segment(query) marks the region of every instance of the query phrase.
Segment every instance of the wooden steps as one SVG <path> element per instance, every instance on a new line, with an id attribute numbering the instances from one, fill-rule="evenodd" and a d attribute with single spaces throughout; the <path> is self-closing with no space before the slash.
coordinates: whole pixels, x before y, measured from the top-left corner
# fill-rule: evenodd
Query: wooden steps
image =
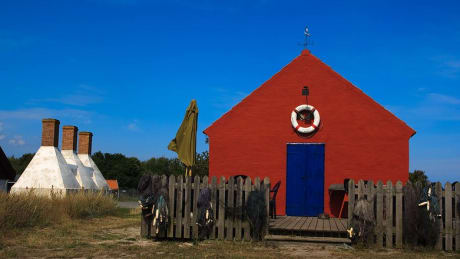
<path id="1" fill-rule="evenodd" d="M 284 216 L 280 216 L 275 219 L 270 219 L 269 232 L 270 234 L 287 235 L 309 236 L 324 237 L 346 237 L 346 233 L 347 219 L 342 219 L 336 218 L 322 219 L 315 217 L 306 217 Z"/>
<path id="2" fill-rule="evenodd" d="M 275 241 L 296 242 L 301 242 L 320 243 L 339 244 L 346 243 L 344 244 L 349 244 L 351 243 L 350 239 L 346 238 L 332 237 L 322 237 L 302 236 L 298 236 L 278 235 L 266 235 L 264 240 L 271 241 Z"/>

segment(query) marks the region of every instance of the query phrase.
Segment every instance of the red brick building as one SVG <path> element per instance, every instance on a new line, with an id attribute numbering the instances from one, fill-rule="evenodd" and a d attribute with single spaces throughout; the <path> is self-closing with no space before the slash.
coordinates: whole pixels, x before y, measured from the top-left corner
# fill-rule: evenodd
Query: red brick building
<path id="1" fill-rule="evenodd" d="M 415 131 L 352 84 L 338 74 L 305 49 L 301 54 L 285 67 L 212 124 L 204 132 L 209 138 L 209 147 L 210 157 L 209 166 L 210 176 L 227 176 L 243 174 L 252 178 L 268 176 L 273 184 L 281 180 L 281 185 L 277 199 L 277 214 L 306 215 L 320 211 L 338 217 L 344 194 L 329 191 L 329 187 L 334 184 L 343 184 L 344 178 L 374 180 L 407 181 L 409 168 L 409 140 Z M 304 86 L 309 86 L 308 104 L 312 106 L 319 112 L 320 122 L 311 134 L 300 134 L 291 123 L 291 114 L 296 107 L 307 102 L 301 91 Z M 295 206 L 308 207 L 316 201 L 321 203 L 314 212 L 304 212 Z M 312 125 L 307 121 L 304 122 L 297 117 L 299 126 L 306 128 Z M 309 170 L 315 171 L 314 175 L 309 174 Z"/>

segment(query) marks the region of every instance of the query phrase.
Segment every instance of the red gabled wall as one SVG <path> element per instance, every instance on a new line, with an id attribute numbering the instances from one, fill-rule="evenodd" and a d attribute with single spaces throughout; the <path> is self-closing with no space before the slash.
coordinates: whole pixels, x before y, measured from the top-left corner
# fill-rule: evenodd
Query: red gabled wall
<path id="1" fill-rule="evenodd" d="M 250 175 L 253 180 L 257 175 L 262 178 L 268 176 L 273 184 L 281 179 L 281 185 L 277 200 L 277 214 L 285 215 L 286 193 L 286 156 L 287 143 L 325 143 L 325 185 L 324 202 L 325 212 L 337 216 L 341 197 L 330 200 L 328 188 L 331 184 L 342 183 L 344 178 L 392 181 L 407 181 L 409 156 L 408 143 L 410 137 L 416 132 L 343 78 L 306 50 L 283 69 L 209 127 L 205 132 L 209 137 L 210 157 L 209 167 L 210 176 L 228 176 L 240 174 Z M 321 126 L 314 135 L 309 137 L 299 136 L 291 127 L 290 114 L 294 108 L 305 103 L 305 97 L 300 94 L 304 84 L 310 87 L 309 103 L 319 111 L 321 118 Z"/>

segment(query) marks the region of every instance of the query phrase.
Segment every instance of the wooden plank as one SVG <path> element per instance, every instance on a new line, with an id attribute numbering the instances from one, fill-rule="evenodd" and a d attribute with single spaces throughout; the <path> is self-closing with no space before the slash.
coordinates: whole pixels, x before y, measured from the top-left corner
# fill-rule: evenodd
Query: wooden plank
<path id="1" fill-rule="evenodd" d="M 443 212 L 442 207 L 443 209 L 442 202 L 442 186 L 440 182 L 437 182 L 435 185 L 436 192 L 435 192 L 437 197 L 438 197 L 439 202 L 440 214 L 443 215 Z M 443 249 L 442 244 L 444 242 L 442 242 L 444 230 L 443 224 L 442 220 L 437 220 L 439 221 L 440 229 L 440 234 L 435 246 L 435 247 L 437 250 L 441 250 Z"/>
<path id="2" fill-rule="evenodd" d="M 181 175 L 177 177 L 176 190 L 177 188 L 177 200 L 176 207 L 177 205 L 176 212 L 177 210 L 176 217 L 176 226 L 175 237 L 178 238 L 182 238 L 182 215 L 183 209 L 182 205 L 183 197 L 182 199 L 183 191 L 183 176 Z"/>
<path id="3" fill-rule="evenodd" d="M 312 217 L 312 221 L 309 226 L 307 230 L 310 231 L 316 231 L 317 224 L 318 222 L 318 218 L 316 217 Z"/>
<path id="4" fill-rule="evenodd" d="M 189 176 L 185 176 L 184 193 L 185 191 L 184 200 L 184 211 L 185 209 L 183 221 L 184 228 L 184 232 L 183 234 L 184 238 L 189 239 L 190 237 L 190 219 L 191 191 L 191 177 Z"/>
<path id="5" fill-rule="evenodd" d="M 284 225 L 281 225 L 281 228 L 287 230 L 292 226 L 294 221 L 295 221 L 295 217 L 293 216 L 289 216 L 288 218 L 287 216 L 287 221 L 282 224 Z"/>
<path id="6" fill-rule="evenodd" d="M 254 179 L 254 184 L 252 190 L 256 190 L 259 191 L 260 189 L 261 184 L 260 179 L 258 176 Z"/>
<path id="7" fill-rule="evenodd" d="M 343 226 L 344 230 L 346 231 L 348 227 L 347 222 L 347 220 L 345 219 L 339 219 L 339 221 Z"/>
<path id="8" fill-rule="evenodd" d="M 363 180 L 359 180 L 358 183 L 358 193 L 357 191 L 358 196 L 358 200 L 359 200 L 363 198 L 364 198 L 365 194 L 365 190 L 366 188 Z"/>
<path id="9" fill-rule="evenodd" d="M 277 217 L 277 218 L 274 223 L 276 223 L 270 228 L 280 228 L 287 220 L 288 222 L 289 216 L 284 216 L 286 217 Z"/>
<path id="10" fill-rule="evenodd" d="M 286 227 L 287 230 L 297 230 L 296 226 L 299 222 L 300 221 L 302 220 L 302 217 L 291 217 L 290 220 L 290 222 Z"/>
<path id="11" fill-rule="evenodd" d="M 279 228 L 284 229 L 286 229 L 289 224 L 290 226 L 291 221 L 292 223 L 293 217 L 294 216 L 288 216 L 286 217 L 286 221 L 284 221 L 281 225 L 280 223 Z"/>
<path id="12" fill-rule="evenodd" d="M 249 177 L 248 176 L 245 180 L 244 187 L 244 195 L 245 197 L 244 204 L 246 204 L 249 194 L 251 190 L 252 186 L 251 178 Z M 249 241 L 251 240 L 250 233 L 250 227 L 249 223 L 247 220 L 247 219 L 242 222 L 242 226 L 244 231 L 244 239 L 245 241 Z"/>
<path id="13" fill-rule="evenodd" d="M 209 187 L 211 191 L 211 204 L 214 215 L 214 220 L 216 219 L 216 215 L 217 211 L 216 207 L 217 201 L 217 177 L 215 176 L 213 176 L 211 180 L 211 185 L 210 183 Z M 216 224 L 214 224 L 213 228 L 212 226 L 212 231 L 210 234 L 210 239 L 216 239 Z"/>
<path id="14" fill-rule="evenodd" d="M 324 222 L 324 226 L 323 224 L 324 230 L 325 232 L 329 232 L 331 231 L 330 220 L 331 219 L 325 219 Z"/>
<path id="15" fill-rule="evenodd" d="M 386 248 L 392 248 L 393 246 L 393 195 L 394 191 L 393 186 L 391 181 L 390 180 L 387 182 L 386 199 L 386 217 L 385 221 L 386 233 Z"/>
<path id="16" fill-rule="evenodd" d="M 309 224 L 308 221 L 308 217 L 302 217 L 302 219 L 298 225 L 296 226 L 296 230 L 301 231 L 303 227 L 305 224 Z"/>
<path id="17" fill-rule="evenodd" d="M 324 230 L 324 224 L 325 220 L 323 219 L 319 219 L 317 220 L 316 231 L 321 232 L 325 231 Z"/>
<path id="18" fill-rule="evenodd" d="M 265 198 L 266 212 L 267 218 L 269 221 L 269 210 L 270 192 L 270 181 L 268 177 L 265 177 L 263 181 L 264 191 L 265 189 Z M 268 223 L 267 221 L 267 225 L 265 229 L 265 234 L 267 235 L 269 234 L 269 230 Z"/>
<path id="19" fill-rule="evenodd" d="M 384 207 L 383 200 L 383 183 L 379 180 L 377 184 L 376 195 L 376 203 L 377 201 L 376 210 L 376 226 L 375 233 L 377 237 L 376 244 L 378 248 L 383 248 L 383 235 L 384 231 L 383 222 L 383 205 Z"/>
<path id="20" fill-rule="evenodd" d="M 236 215 L 241 215 L 242 211 L 242 206 L 243 202 L 242 201 L 243 183 L 243 179 L 240 177 L 237 178 L 236 193 L 236 205 L 235 203 L 236 208 L 235 211 Z M 239 217 L 236 217 L 234 225 L 235 229 L 235 240 L 242 240 L 242 224 L 241 217 L 237 216 Z"/>
<path id="21" fill-rule="evenodd" d="M 305 217 L 299 217 L 299 218 L 296 223 L 292 228 L 293 231 L 295 231 L 299 230 L 299 228 L 304 222 Z"/>
<path id="22" fill-rule="evenodd" d="M 313 217 L 307 217 L 306 221 L 305 222 L 301 227 L 302 232 L 303 231 L 307 231 L 308 230 L 310 225 L 313 220 Z"/>
<path id="23" fill-rule="evenodd" d="M 230 176 L 228 180 L 227 189 L 227 196 L 228 198 L 227 203 L 227 207 L 231 210 L 233 211 L 234 207 L 234 186 L 235 188 L 234 181 L 234 177 Z M 227 215 L 227 218 L 225 223 L 226 229 L 226 240 L 233 240 L 233 222 L 234 218 L 233 215 Z"/>
<path id="24" fill-rule="evenodd" d="M 196 239 L 198 238 L 198 227 L 197 220 L 199 213 L 198 215 L 197 203 L 200 191 L 200 182 L 201 180 L 199 176 L 195 176 L 194 178 L 193 187 L 192 186 L 194 196 L 193 199 L 193 215 L 191 223 L 192 225 L 193 238 Z"/>
<path id="25" fill-rule="evenodd" d="M 456 251 L 460 251 L 460 209 L 456 207 L 455 208 L 455 220 L 456 224 L 455 229 L 455 242 Z M 460 206 L 460 182 L 457 182 L 455 185 L 455 206 Z"/>
<path id="26" fill-rule="evenodd" d="M 396 208 L 395 206 L 396 212 L 395 214 L 396 218 L 396 248 L 402 248 L 403 242 L 402 238 L 403 230 L 403 209 L 402 205 L 403 195 L 403 189 L 402 191 L 403 186 L 401 181 L 397 181 L 396 186 L 396 191 L 395 189 L 396 195 Z"/>
<path id="27" fill-rule="evenodd" d="M 278 235 L 268 235 L 267 237 L 266 235 L 266 240 L 271 241 L 295 242 L 301 244 L 298 242 L 313 243 L 322 243 L 341 244 L 350 244 L 351 240 L 347 238 L 327 237 L 320 237 L 302 236 L 298 236 Z M 304 255 L 305 258 L 308 255 Z"/>
<path id="28" fill-rule="evenodd" d="M 204 176 L 200 185 L 200 191 L 204 189 L 209 188 L 209 180 L 208 176 Z"/>
<path id="29" fill-rule="evenodd" d="M 225 222 L 225 183 L 226 179 L 223 175 L 220 179 L 219 186 L 219 215 L 217 223 L 218 233 L 218 238 L 219 240 L 223 240 L 225 238 L 224 234 Z"/>
<path id="30" fill-rule="evenodd" d="M 330 231 L 333 232 L 339 232 L 336 221 L 335 222 L 335 218 L 331 218 L 329 219 Z"/>
<path id="31" fill-rule="evenodd" d="M 348 184 L 348 225 L 351 225 L 351 221 L 353 217 L 353 213 L 355 200 L 355 186 L 353 178 L 352 180 L 351 178 Z"/>
<path id="32" fill-rule="evenodd" d="M 169 176 L 169 195 L 170 199 L 169 200 L 170 216 L 171 220 L 169 226 L 168 233 L 168 237 L 173 238 L 175 233 L 174 232 L 174 226 L 176 222 L 174 215 L 176 211 L 175 204 L 174 193 L 175 195 L 175 185 L 176 179 L 174 175 L 170 175 L 172 176 Z"/>
<path id="33" fill-rule="evenodd" d="M 337 231 L 340 232 L 345 232 L 346 230 L 346 228 L 342 222 L 341 219 L 335 218 L 333 218 L 334 221 L 337 228 Z"/>
<path id="34" fill-rule="evenodd" d="M 452 251 L 453 249 L 453 239 L 452 232 L 453 228 L 452 221 L 452 186 L 448 181 L 445 185 L 445 215 L 445 250 L 448 251 Z"/>

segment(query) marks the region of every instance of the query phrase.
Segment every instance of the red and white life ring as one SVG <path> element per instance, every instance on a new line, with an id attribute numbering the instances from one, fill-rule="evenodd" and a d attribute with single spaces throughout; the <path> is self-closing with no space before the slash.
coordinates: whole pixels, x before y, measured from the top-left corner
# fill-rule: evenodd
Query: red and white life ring
<path id="1" fill-rule="evenodd" d="M 295 129 L 297 132 L 306 134 L 311 133 L 317 129 L 319 125 L 320 121 L 320 115 L 319 113 L 313 106 L 304 104 L 300 105 L 293 110 L 291 114 L 291 121 L 292 125 Z M 314 119 L 312 125 L 308 127 L 302 127 L 298 124 L 297 120 L 297 116 L 300 112 L 305 110 L 313 113 L 313 115 Z"/>

